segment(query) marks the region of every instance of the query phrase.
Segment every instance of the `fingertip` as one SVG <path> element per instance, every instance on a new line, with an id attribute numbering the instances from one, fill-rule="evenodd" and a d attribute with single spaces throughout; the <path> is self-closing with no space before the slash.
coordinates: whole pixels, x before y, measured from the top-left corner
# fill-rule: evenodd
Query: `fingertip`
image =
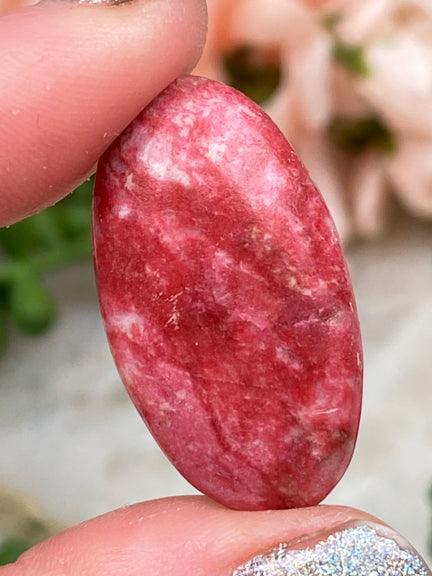
<path id="1" fill-rule="evenodd" d="M 348 508 L 324 507 L 296 510 L 257 512 L 240 512 L 227 509 L 203 497 L 185 497 L 156 500 L 121 509 L 75 527 L 28 551 L 14 567 L 13 576 L 74 576 L 78 574 L 82 576 L 135 576 L 139 574 L 151 574 L 155 576 L 189 576 L 193 574 L 210 574 L 214 576 L 231 576 L 235 567 L 257 554 L 273 548 L 282 542 L 288 542 L 326 531 L 331 531 L 348 522 L 370 520 L 367 515 Z M 3 574 L 0 569 L 0 576 L 10 576 L 7 572 Z"/>
<path id="2" fill-rule="evenodd" d="M 0 18 L 0 56 L 2 60 L 2 74 L 0 80 L 0 172 L 2 179 L 0 186 L 0 225 L 11 223 L 56 201 L 74 188 L 93 168 L 99 157 L 114 139 L 152 98 L 178 76 L 192 69 L 199 56 L 205 40 L 206 26 L 205 0 L 135 0 L 116 6 L 54 1 L 50 1 Z"/>

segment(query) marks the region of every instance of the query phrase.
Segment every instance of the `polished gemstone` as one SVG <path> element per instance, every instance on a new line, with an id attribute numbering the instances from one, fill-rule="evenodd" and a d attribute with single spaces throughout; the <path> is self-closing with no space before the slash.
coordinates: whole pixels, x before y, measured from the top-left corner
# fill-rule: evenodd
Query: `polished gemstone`
<path id="1" fill-rule="evenodd" d="M 341 478 L 353 454 L 361 410 L 362 360 L 359 326 L 349 276 L 335 229 L 324 202 L 299 159 L 277 127 L 261 109 L 238 92 L 219 83 L 196 77 L 182 77 L 155 99 L 121 135 L 100 161 L 95 192 L 94 215 L 95 262 L 102 312 L 113 355 L 128 392 L 158 443 L 181 473 L 198 489 L 229 507 L 249 510 L 306 506 L 319 503 Z"/>

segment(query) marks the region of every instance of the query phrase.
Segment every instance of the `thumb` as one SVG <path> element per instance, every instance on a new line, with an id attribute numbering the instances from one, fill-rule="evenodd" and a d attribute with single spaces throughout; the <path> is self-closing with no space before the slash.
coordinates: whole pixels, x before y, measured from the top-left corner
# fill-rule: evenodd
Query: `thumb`
<path id="1" fill-rule="evenodd" d="M 0 80 L 0 225 L 8 224 L 54 202 L 67 193 L 88 175 L 99 157 L 112 141 L 153 97 L 179 75 L 191 69 L 199 56 L 205 38 L 206 16 L 204 0 L 45 0 L 34 6 L 0 16 L 0 55 L 2 72 Z"/>
<path id="2" fill-rule="evenodd" d="M 233 576 L 234 570 L 259 554 L 267 552 L 281 543 L 287 543 L 287 551 L 280 555 L 280 564 L 271 557 L 237 572 L 235 576 L 322 576 L 333 574 L 340 576 L 369 576 L 370 574 L 428 576 L 428 570 L 418 555 L 394 532 L 363 513 L 351 509 L 338 507 L 321 507 L 297 510 L 258 512 L 239 512 L 226 509 L 202 497 L 189 497 L 158 500 L 122 509 L 71 529 L 32 549 L 22 556 L 17 563 L 0 569 L 1 576 Z M 303 550 L 297 556 L 293 550 Z"/>

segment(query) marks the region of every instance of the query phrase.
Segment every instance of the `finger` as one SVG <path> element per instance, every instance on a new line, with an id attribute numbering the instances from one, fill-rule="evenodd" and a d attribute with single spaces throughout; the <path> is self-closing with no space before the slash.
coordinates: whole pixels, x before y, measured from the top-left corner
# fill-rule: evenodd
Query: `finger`
<path id="1" fill-rule="evenodd" d="M 19 7 L 19 6 L 32 2 L 27 2 L 24 0 L 0 0 L 0 14 L 7 13 L 5 12 L 11 11 Z"/>
<path id="2" fill-rule="evenodd" d="M 71 529 L 30 550 L 15 564 L 0 570 L 0 576 L 190 576 L 230 576 L 235 568 L 257 554 L 267 551 L 280 543 L 288 543 L 300 538 L 305 539 L 301 545 L 297 543 L 294 547 L 309 548 L 321 539 L 366 522 L 375 522 L 372 518 L 360 512 L 348 508 L 324 507 L 286 511 L 256 512 L 240 512 L 228 510 L 203 498 L 190 497 L 154 501 L 119 510 Z M 275 576 L 270 571 L 267 576 Z"/>
<path id="3" fill-rule="evenodd" d="M 54 202 L 78 184 L 92 169 L 98 158 L 112 141 L 153 97 L 179 75 L 191 69 L 198 58 L 204 41 L 206 16 L 204 0 L 134 0 L 112 6 L 113 0 L 98 0 L 93 2 L 55 0 L 6 14 L 0 18 L 0 57 L 1 61 L 0 92 L 0 225 L 10 223 Z"/>

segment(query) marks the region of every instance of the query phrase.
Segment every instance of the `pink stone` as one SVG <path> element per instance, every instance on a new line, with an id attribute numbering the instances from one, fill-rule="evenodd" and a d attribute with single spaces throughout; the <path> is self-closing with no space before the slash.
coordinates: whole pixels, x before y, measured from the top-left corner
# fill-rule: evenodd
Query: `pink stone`
<path id="1" fill-rule="evenodd" d="M 101 307 L 111 348 L 127 390 L 158 443 L 180 472 L 198 489 L 229 507 L 249 510 L 306 506 L 318 504 L 339 481 L 351 459 L 358 429 L 361 406 L 362 362 L 360 332 L 350 281 L 335 228 L 320 195 L 293 150 L 267 115 L 241 94 L 221 84 L 196 77 L 183 77 L 166 89 L 117 140 L 100 161 L 95 192 L 94 215 L 95 260 Z"/>

